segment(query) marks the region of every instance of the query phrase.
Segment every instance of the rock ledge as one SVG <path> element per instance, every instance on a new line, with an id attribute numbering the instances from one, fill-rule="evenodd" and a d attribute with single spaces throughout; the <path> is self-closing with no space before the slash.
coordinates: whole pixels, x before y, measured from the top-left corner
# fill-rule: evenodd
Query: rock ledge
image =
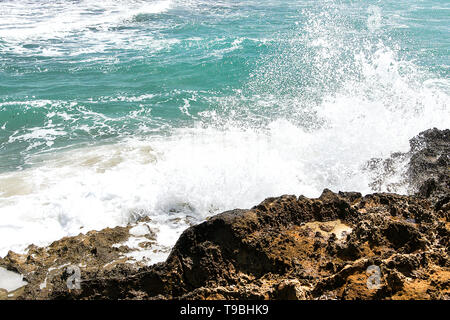
<path id="1" fill-rule="evenodd" d="M 405 178 L 416 191 L 416 195 L 406 196 L 389 193 L 376 193 L 364 196 L 356 192 L 335 192 L 325 189 L 319 198 L 313 199 L 288 195 L 268 199 L 248 210 L 238 209 L 221 213 L 202 223 L 184 231 L 165 262 L 149 266 L 132 263 L 123 255 L 130 249 L 116 245 L 127 240 L 131 226 L 92 231 L 87 234 L 58 240 L 46 248 L 30 247 L 27 253 L 22 255 L 11 252 L 0 261 L 0 266 L 23 274 L 28 284 L 8 297 L 16 299 L 450 299 L 450 193 L 449 170 L 450 130 L 431 129 L 421 133 L 411 141 L 411 151 L 401 156 L 410 160 Z M 67 290 L 67 265 L 77 265 L 81 271 L 81 289 Z M 374 162 L 385 165 L 389 160 Z M 0 292 L 0 298 L 7 298 L 6 294 Z M 153 239 L 149 230 L 149 243 Z"/>

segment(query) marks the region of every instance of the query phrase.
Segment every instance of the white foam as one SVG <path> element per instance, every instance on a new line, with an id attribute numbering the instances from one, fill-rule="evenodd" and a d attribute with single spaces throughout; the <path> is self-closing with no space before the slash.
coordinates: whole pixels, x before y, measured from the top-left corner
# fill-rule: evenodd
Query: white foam
<path id="1" fill-rule="evenodd" d="M 156 14 L 164 12 L 170 9 L 172 5 L 172 0 L 151 1 L 139 0 L 106 0 L 101 2 L 90 0 L 83 0 L 74 2 L 60 1 L 2 1 L 0 8 L 0 38 L 7 43 L 2 50 L 19 54 L 37 54 L 54 57 L 65 55 L 76 55 L 91 52 L 102 52 L 109 47 L 115 48 L 128 47 L 154 47 L 158 49 L 164 42 L 155 40 L 153 34 L 142 34 L 136 41 L 136 31 L 119 30 L 115 31 L 110 30 L 132 20 L 138 14 Z M 53 42 L 48 42 L 49 39 L 62 40 L 63 45 Z M 32 47 L 22 46 L 31 43 Z"/>
<path id="2" fill-rule="evenodd" d="M 16 290 L 21 287 L 26 285 L 28 283 L 24 281 L 23 280 L 23 276 L 17 273 L 8 270 L 2 267 L 0 267 L 0 289 L 4 289 L 9 292 Z"/>

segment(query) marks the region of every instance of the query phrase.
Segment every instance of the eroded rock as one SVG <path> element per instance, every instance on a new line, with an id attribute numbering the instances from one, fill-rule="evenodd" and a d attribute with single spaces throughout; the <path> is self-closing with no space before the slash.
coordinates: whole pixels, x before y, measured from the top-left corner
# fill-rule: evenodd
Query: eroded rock
<path id="1" fill-rule="evenodd" d="M 30 247 L 26 255 L 11 253 L 0 261 L 0 265 L 22 273 L 29 283 L 17 297 L 23 299 L 275 299 L 450 299 L 450 224 L 448 182 L 448 160 L 449 132 L 432 129 L 412 140 L 408 173 L 410 182 L 418 184 L 416 195 L 407 196 L 388 193 L 375 193 L 364 196 L 355 192 L 335 192 L 325 189 L 320 197 L 312 199 L 302 196 L 286 195 L 267 199 L 249 210 L 238 209 L 219 214 L 184 231 L 175 245 L 166 261 L 149 266 L 127 260 L 127 247 L 118 245 L 129 239 L 131 226 L 103 230 L 60 240 L 45 248 Z M 68 263 L 82 265 L 81 289 L 68 290 L 66 283 L 68 276 L 63 267 Z M 153 232 L 140 228 L 133 231 L 151 242 Z"/>

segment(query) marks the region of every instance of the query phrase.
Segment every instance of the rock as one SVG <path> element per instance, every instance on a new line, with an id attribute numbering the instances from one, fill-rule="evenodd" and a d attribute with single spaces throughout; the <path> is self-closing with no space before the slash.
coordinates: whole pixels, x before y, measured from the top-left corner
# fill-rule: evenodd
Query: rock
<path id="1" fill-rule="evenodd" d="M 411 141 L 409 181 L 420 185 L 416 194 L 408 196 L 389 193 L 375 193 L 364 196 L 355 192 L 332 192 L 326 188 L 318 199 L 291 195 L 269 198 L 249 210 L 237 209 L 221 213 L 184 231 L 171 251 L 166 261 L 149 266 L 127 258 L 128 247 L 120 245 L 130 237 L 130 229 L 142 236 L 143 229 L 130 226 L 91 232 L 87 234 L 62 239 L 45 248 L 31 246 L 26 254 L 9 253 L 4 259 L 0 259 L 0 265 L 22 273 L 29 283 L 16 298 L 23 299 L 448 299 L 450 295 L 450 264 L 449 260 L 450 222 L 448 199 L 448 130 L 441 131 L 434 129 L 421 134 Z M 66 287 L 70 275 L 64 267 L 68 264 L 81 265 L 81 287 L 70 290 Z M 151 244 L 154 236 L 150 230 L 145 239 Z"/>
<path id="2" fill-rule="evenodd" d="M 84 276 L 89 275 L 96 277 L 114 270 L 122 269 L 122 273 L 138 268 L 141 264 L 132 260 L 127 254 L 133 250 L 122 244 L 133 234 L 129 233 L 131 226 L 123 227 L 107 228 L 100 231 L 93 231 L 73 237 L 67 237 L 57 241 L 46 247 L 29 246 L 25 254 L 17 254 L 10 251 L 0 262 L 0 266 L 20 273 L 29 284 L 25 288 L 23 295 L 34 299 L 47 298 L 59 291 L 67 291 L 67 281 L 72 273 L 68 273 L 68 267 L 78 268 Z M 145 239 L 155 236 L 150 229 Z"/>
<path id="3" fill-rule="evenodd" d="M 51 282 L 51 290 L 38 291 L 39 277 L 34 277 L 20 298 L 123 299 L 316 299 L 323 297 L 342 299 L 388 299 L 398 295 L 403 291 L 416 290 L 407 285 L 413 281 L 420 281 L 420 286 L 432 290 L 438 282 L 441 289 L 434 293 L 434 298 L 442 298 L 449 294 L 450 289 L 446 285 L 449 273 L 447 238 L 449 231 L 449 223 L 413 223 L 406 220 L 424 221 L 419 217 L 426 212 L 431 218 L 425 221 L 439 221 L 438 217 L 430 201 L 416 197 L 387 194 L 373 194 L 357 198 L 325 191 L 327 196 L 314 199 L 290 196 L 268 199 L 250 210 L 236 210 L 225 212 L 187 230 L 182 234 L 165 262 L 150 266 L 138 266 L 127 263 L 117 263 L 109 268 L 104 269 L 104 263 L 116 256 L 114 252 L 88 249 L 75 251 L 87 261 L 89 256 L 96 257 L 103 263 L 93 263 L 82 272 L 83 281 L 81 289 L 69 291 L 64 287 L 67 275 L 60 271 Z M 29 263 L 24 256 L 10 254 L 2 261 L 23 271 L 33 266 L 38 274 L 48 274 L 51 259 L 42 259 L 45 249 L 31 248 L 35 256 Z M 380 282 L 384 286 L 378 290 L 369 289 L 366 284 L 369 276 L 365 270 L 372 265 L 380 267 Z M 80 242 L 86 236 L 79 236 L 72 239 L 65 239 L 50 246 L 50 252 L 66 246 L 66 252 L 75 252 L 67 246 Z M 350 233 L 345 237 L 338 238 L 333 230 L 344 225 Z M 430 275 L 430 270 L 440 277 L 438 281 Z M 321 237 L 314 237 L 319 228 L 323 232 Z M 65 256 L 59 249 L 58 260 Z"/>
<path id="4" fill-rule="evenodd" d="M 371 187 L 375 190 L 380 190 L 384 187 L 391 192 L 397 192 L 402 186 L 407 185 L 411 193 L 423 197 L 428 198 L 439 208 L 450 202 L 450 177 L 449 173 L 450 161 L 450 129 L 440 130 L 434 128 L 422 132 L 410 140 L 410 151 L 405 153 L 395 152 L 387 159 L 375 158 L 368 161 L 366 165 L 366 170 L 372 177 Z M 400 181 L 394 183 L 390 182 L 391 178 L 399 175 L 403 177 Z"/>
<path id="5" fill-rule="evenodd" d="M 390 270 L 386 277 L 386 281 L 388 286 L 391 291 L 396 292 L 401 290 L 404 288 L 405 278 L 401 273 L 395 270 Z"/>
<path id="6" fill-rule="evenodd" d="M 306 286 L 302 286 L 299 280 L 295 279 L 287 279 L 281 281 L 272 295 L 270 299 L 289 300 L 306 300 L 308 296 L 308 292 L 310 288 Z"/>
<path id="7" fill-rule="evenodd" d="M 435 128 L 422 132 L 417 136 L 410 140 L 411 151 L 410 152 L 411 156 L 409 164 L 408 173 L 411 185 L 418 195 L 429 198 L 440 207 L 450 201 L 450 130 L 439 130 Z"/>

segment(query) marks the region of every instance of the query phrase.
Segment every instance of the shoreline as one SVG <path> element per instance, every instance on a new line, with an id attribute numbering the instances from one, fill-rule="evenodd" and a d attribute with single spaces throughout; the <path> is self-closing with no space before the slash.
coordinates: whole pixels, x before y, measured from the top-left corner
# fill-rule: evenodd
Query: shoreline
<path id="1" fill-rule="evenodd" d="M 450 299 L 450 263 L 448 257 L 450 230 L 449 154 L 450 146 L 450 130 L 429 129 L 410 139 L 410 152 L 393 154 L 391 158 L 372 161 L 386 176 L 396 158 L 407 155 L 410 159 L 407 175 L 410 185 L 416 189 L 416 194 L 407 196 L 390 193 L 376 193 L 363 196 L 357 192 L 332 192 L 326 188 L 318 199 L 285 195 L 267 199 L 249 210 L 237 209 L 221 213 L 184 231 L 164 262 L 149 265 L 132 261 L 133 246 L 151 250 L 155 243 L 155 234 L 145 219 L 123 227 L 108 228 L 58 240 L 46 247 L 30 246 L 25 254 L 10 253 L 0 260 L 0 266 L 23 275 L 28 284 L 11 293 L 0 294 L 1 299 L 236 299 Z M 67 282 L 71 275 L 67 269 L 68 265 L 78 267 L 81 273 L 80 289 L 67 290 Z M 372 265 L 380 269 L 379 287 L 370 290 L 366 285 L 370 275 L 367 270 Z M 130 241 L 133 237 L 141 240 Z"/>

